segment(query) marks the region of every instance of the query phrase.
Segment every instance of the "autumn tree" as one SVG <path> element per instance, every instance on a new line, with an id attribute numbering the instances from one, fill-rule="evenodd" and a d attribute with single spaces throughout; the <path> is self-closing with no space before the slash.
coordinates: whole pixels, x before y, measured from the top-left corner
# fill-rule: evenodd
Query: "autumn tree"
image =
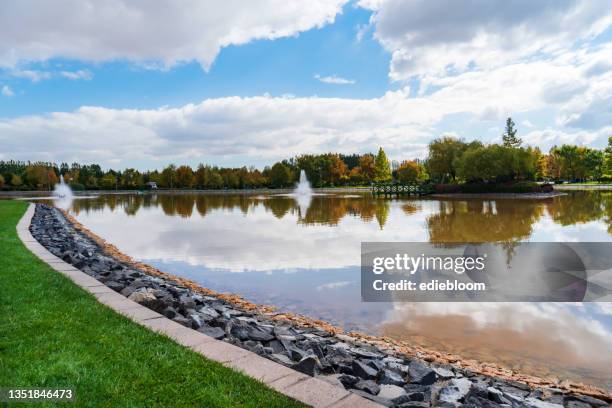
<path id="1" fill-rule="evenodd" d="M 397 170 L 397 178 L 400 182 L 405 183 L 412 183 L 416 182 L 420 179 L 421 173 L 421 168 L 417 162 L 413 161 L 405 161 L 400 164 Z"/>
<path id="2" fill-rule="evenodd" d="M 375 159 L 372 154 L 366 154 L 361 156 L 359 160 L 359 172 L 363 178 L 367 182 L 371 182 L 375 180 L 376 176 L 376 170 Z"/>
<path id="3" fill-rule="evenodd" d="M 180 165 L 176 170 L 176 186 L 183 188 L 192 188 L 195 182 L 195 179 L 193 171 L 190 166 L 184 165 Z"/>
<path id="4" fill-rule="evenodd" d="M 339 183 L 337 182 L 343 181 L 347 179 L 347 165 L 338 155 L 334 154 L 329 154 L 329 183 L 333 185 Z"/>

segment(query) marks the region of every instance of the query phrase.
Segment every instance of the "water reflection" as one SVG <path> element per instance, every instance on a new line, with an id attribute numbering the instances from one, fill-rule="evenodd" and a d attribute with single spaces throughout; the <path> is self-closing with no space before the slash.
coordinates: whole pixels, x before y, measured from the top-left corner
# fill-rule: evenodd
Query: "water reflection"
<path id="1" fill-rule="evenodd" d="M 104 195 L 90 199 L 75 200 L 71 210 L 85 225 L 130 255 L 172 273 L 190 278 L 212 289 L 239 293 L 254 301 L 328 320 L 346 328 L 383 334 L 485 361 L 496 362 L 534 374 L 553 374 L 611 388 L 612 366 L 609 350 L 612 345 L 612 308 L 606 304 L 581 306 L 561 304 L 451 304 L 361 303 L 359 281 L 360 241 L 500 242 L 510 251 L 518 241 L 612 241 L 612 192 L 577 192 L 566 196 L 545 200 L 490 200 L 378 199 L 368 195 L 315 195 L 304 209 L 292 197 L 263 195 L 159 194 L 131 195 Z"/>

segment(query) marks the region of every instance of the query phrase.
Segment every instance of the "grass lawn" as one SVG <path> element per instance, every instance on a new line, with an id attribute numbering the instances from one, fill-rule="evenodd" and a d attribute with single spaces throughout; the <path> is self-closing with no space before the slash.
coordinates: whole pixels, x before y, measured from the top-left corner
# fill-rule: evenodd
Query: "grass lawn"
<path id="1" fill-rule="evenodd" d="M 206 359 L 161 335 L 151 332 L 100 304 L 89 294 L 39 260 L 23 246 L 16 233 L 16 225 L 27 207 L 26 202 L 0 200 L 0 387 L 73 388 L 75 392 L 77 406 L 104 406 L 183 407 L 187 406 L 220 407 L 252 406 L 291 407 L 303 405 L 268 388 L 263 384 Z"/>

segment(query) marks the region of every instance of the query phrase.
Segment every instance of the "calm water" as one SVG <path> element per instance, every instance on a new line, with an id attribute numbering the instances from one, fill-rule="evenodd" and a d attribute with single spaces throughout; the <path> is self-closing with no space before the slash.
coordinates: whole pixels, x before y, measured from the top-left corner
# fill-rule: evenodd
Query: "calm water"
<path id="1" fill-rule="evenodd" d="M 386 335 L 483 361 L 495 362 L 536 375 L 551 375 L 583 381 L 612 389 L 612 303 L 593 304 L 473 303 L 377 303 L 361 303 L 360 298 L 360 242 L 365 241 L 499 242 L 524 241 L 612 241 L 612 192 L 579 192 L 548 200 L 492 200 L 374 199 L 370 195 L 350 194 L 322 195 L 299 203 L 289 196 L 197 195 L 193 194 L 111 195 L 75 200 L 70 211 L 85 225 L 133 257 L 168 272 L 187 277 L 215 290 L 238 293 L 250 300 L 326 320 L 348 329 Z"/>

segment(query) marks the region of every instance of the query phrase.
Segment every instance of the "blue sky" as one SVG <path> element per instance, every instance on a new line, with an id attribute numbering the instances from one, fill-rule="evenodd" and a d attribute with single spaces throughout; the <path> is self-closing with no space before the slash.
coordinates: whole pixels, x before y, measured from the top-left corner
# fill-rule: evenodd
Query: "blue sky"
<path id="1" fill-rule="evenodd" d="M 295 154 L 334 151 L 363 153 L 383 146 L 394 160 L 423 157 L 428 141 L 443 134 L 497 143 L 506 117 L 512 115 L 525 142 L 548 150 L 553 144 L 574 143 L 603 147 L 612 131 L 612 13 L 604 1 L 575 0 L 530 2 L 520 0 L 510 5 L 500 0 L 463 2 L 411 0 L 318 1 L 288 4 L 274 0 L 259 0 L 248 4 L 187 1 L 179 6 L 170 0 L 157 0 L 143 6 L 124 0 L 123 8 L 89 1 L 60 0 L 52 6 L 41 0 L 29 0 L 0 6 L 0 85 L 0 159 L 100 162 L 104 167 L 160 167 L 171 162 L 262 166 Z"/>
<path id="2" fill-rule="evenodd" d="M 400 85 L 391 83 L 388 77 L 389 55 L 370 35 L 357 40 L 359 27 L 368 23 L 371 12 L 346 5 L 342 13 L 337 16 L 334 23 L 318 29 L 313 29 L 294 36 L 273 41 L 257 40 L 244 45 L 230 46 L 222 50 L 207 72 L 195 61 L 180 64 L 170 70 L 148 69 L 127 60 L 93 64 L 81 61 L 56 58 L 48 61 L 24 64 L 20 69 L 45 72 L 86 70 L 92 75 L 90 80 L 72 80 L 61 76 L 35 82 L 29 79 L 11 77 L 11 72 L 4 72 L 0 80 L 3 85 L 9 85 L 15 94 L 11 99 L 0 99 L 1 117 L 10 117 L 59 111 L 71 111 L 85 105 L 115 108 L 157 108 L 161 106 L 180 106 L 210 98 L 229 96 L 284 95 L 353 98 L 370 98 L 380 96 L 390 89 L 397 89 Z M 332 75 L 353 80 L 354 84 L 346 86 L 324 83 L 315 78 L 316 73 L 323 77 Z"/>

